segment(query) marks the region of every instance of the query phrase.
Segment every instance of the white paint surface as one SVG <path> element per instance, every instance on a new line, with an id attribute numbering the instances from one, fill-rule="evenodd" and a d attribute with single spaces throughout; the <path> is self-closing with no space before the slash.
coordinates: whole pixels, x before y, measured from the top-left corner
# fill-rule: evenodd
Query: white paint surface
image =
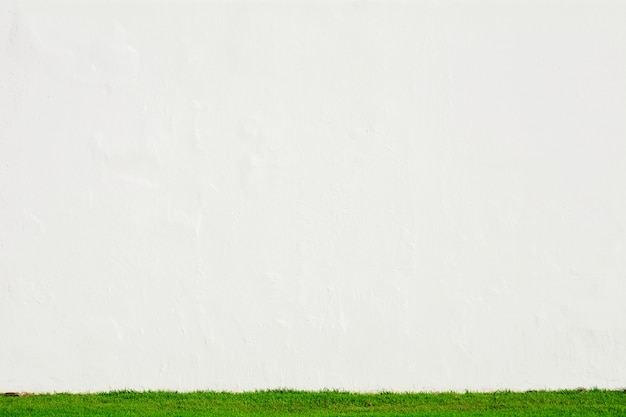
<path id="1" fill-rule="evenodd" d="M 117 389 L 236 390 L 271 388 L 374 390 L 484 390 L 626 386 L 626 3 L 615 1 L 218 1 L 214 2 L 0 2 L 0 391 L 91 391 Z"/>

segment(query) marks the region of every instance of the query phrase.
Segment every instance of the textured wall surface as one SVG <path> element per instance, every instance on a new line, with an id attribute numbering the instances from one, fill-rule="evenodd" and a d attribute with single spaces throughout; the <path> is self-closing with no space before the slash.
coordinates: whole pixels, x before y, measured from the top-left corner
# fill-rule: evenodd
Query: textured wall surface
<path id="1" fill-rule="evenodd" d="M 134 0 L 113 2 L 57 1 L 0 1 L 0 391 L 89 391 L 114 389 L 241 390 L 273 388 L 372 390 L 489 390 L 626 386 L 626 3 L 605 1 L 281 1 L 155 2 Z"/>

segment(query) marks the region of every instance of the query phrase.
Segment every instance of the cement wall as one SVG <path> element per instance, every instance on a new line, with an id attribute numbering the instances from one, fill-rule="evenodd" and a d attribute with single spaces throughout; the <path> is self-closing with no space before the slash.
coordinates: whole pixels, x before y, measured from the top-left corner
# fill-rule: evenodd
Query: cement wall
<path id="1" fill-rule="evenodd" d="M 490 390 L 626 386 L 626 3 L 605 1 L 157 1 L 1 1 L 0 5 L 0 391 L 92 391 L 116 389 L 241 390 L 272 388 L 371 390 Z"/>

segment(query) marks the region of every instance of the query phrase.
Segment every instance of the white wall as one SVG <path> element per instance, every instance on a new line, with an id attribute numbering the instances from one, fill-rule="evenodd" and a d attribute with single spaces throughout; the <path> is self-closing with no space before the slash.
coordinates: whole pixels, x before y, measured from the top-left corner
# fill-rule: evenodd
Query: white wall
<path id="1" fill-rule="evenodd" d="M 373 390 L 489 390 L 626 386 L 626 3 L 603 1 L 290 1 L 48 2 L 1 1 L 0 6 L 0 391 L 90 391 L 116 389 L 239 390 L 270 388 Z"/>

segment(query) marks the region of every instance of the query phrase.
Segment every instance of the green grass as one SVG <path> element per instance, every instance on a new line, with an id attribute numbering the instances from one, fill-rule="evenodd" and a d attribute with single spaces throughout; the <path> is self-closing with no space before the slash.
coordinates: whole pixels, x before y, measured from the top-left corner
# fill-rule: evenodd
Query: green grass
<path id="1" fill-rule="evenodd" d="M 36 395 L 17 397 L 0 396 L 0 416 L 109 416 L 113 417 L 132 416 L 150 417 L 155 416 L 368 416 L 465 416 L 626 416 L 626 392 L 598 390 L 513 392 L 477 393 L 439 393 L 435 394 L 415 393 L 399 394 L 395 393 L 357 394 L 336 391 L 308 392 L 279 390 L 242 393 L 197 392 L 193 393 L 151 392 L 117 392 L 94 394 L 70 394 Z"/>

